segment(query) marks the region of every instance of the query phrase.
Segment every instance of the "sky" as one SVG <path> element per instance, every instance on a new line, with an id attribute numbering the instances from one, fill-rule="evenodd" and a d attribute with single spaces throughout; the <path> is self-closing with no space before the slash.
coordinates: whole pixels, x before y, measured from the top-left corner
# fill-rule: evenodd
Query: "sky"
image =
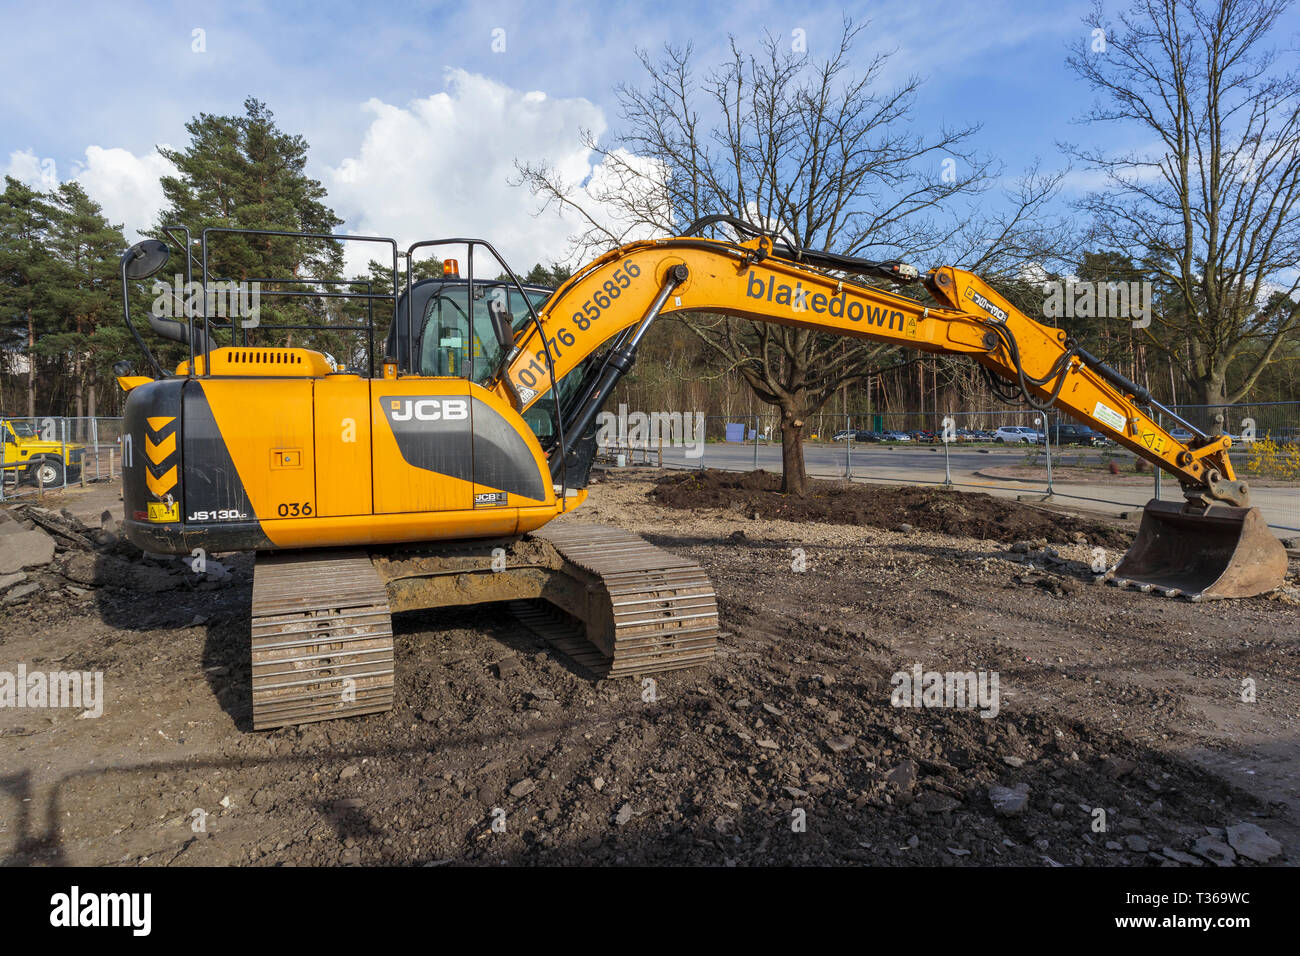
<path id="1" fill-rule="evenodd" d="M 1070 46 L 1087 39 L 1087 2 L 909 0 L 903 3 L 662 2 L 653 4 L 587 3 L 346 3 L 330 2 L 18 3 L 0 0 L 0 169 L 43 189 L 75 177 L 134 241 L 163 205 L 157 177 L 169 171 L 156 146 L 184 147 L 186 122 L 200 112 L 236 115 L 249 94 L 268 103 L 282 129 L 303 135 L 310 144 L 308 173 L 323 183 L 348 232 L 394 236 L 401 241 L 469 234 L 491 240 L 517 269 L 564 259 L 575 223 L 552 214 L 537 216 L 537 199 L 511 181 L 515 159 L 550 162 L 576 182 L 599 173 L 578 134 L 588 128 L 606 143 L 620 128 L 616 86 L 644 82 L 636 51 L 690 43 L 703 65 L 719 63 L 732 36 L 743 49 L 755 49 L 765 33 L 791 39 L 801 30 L 812 58 L 837 38 L 843 16 L 869 23 L 854 55 L 894 50 L 883 83 L 918 74 L 923 80 L 913 121 L 920 133 L 946 125 L 983 124 L 973 144 L 1000 161 L 1011 178 L 1037 159 L 1049 170 L 1067 165 L 1058 142 L 1088 142 L 1103 134 L 1115 146 L 1130 145 L 1123 130 L 1102 131 L 1076 123 L 1093 101 L 1092 93 L 1064 64 Z M 1096 182 L 1095 175 L 1077 168 L 1067 179 L 1062 205 Z M 1292 10 L 1277 43 L 1300 41 L 1300 15 Z"/>

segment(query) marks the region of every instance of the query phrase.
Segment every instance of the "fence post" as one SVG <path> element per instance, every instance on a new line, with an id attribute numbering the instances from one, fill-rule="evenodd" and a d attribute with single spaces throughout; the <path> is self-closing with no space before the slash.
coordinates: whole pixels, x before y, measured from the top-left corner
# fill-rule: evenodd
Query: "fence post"
<path id="1" fill-rule="evenodd" d="M 948 412 L 941 423 L 941 439 L 944 447 L 945 473 L 944 486 L 949 487 L 953 485 L 950 470 L 949 447 L 950 443 L 949 438 L 949 429 L 951 428 L 955 437 L 955 420 L 950 412 Z"/>
<path id="2" fill-rule="evenodd" d="M 851 416 L 846 416 L 845 421 L 845 425 L 847 433 L 846 442 L 846 465 L 845 478 L 851 480 L 852 476 L 852 470 L 851 457 L 853 441 L 855 437 L 852 428 L 852 420 Z"/>
<path id="3" fill-rule="evenodd" d="M 61 419 L 61 446 L 60 451 L 63 476 L 63 489 L 66 493 L 67 485 L 67 468 L 69 456 L 68 449 L 68 423 L 66 418 Z"/>
<path id="4" fill-rule="evenodd" d="M 115 462 L 115 449 L 111 448 L 109 450 L 109 479 L 110 481 L 114 480 Z"/>
<path id="5" fill-rule="evenodd" d="M 1050 438 L 1051 419 L 1045 411 L 1042 415 L 1043 425 L 1044 446 L 1046 457 L 1047 480 L 1046 495 L 1050 497 L 1054 495 Z"/>
<path id="6" fill-rule="evenodd" d="M 757 415 L 753 416 L 754 422 L 753 451 L 753 470 L 758 470 L 758 432 L 759 420 Z"/>
<path id="7" fill-rule="evenodd" d="M 91 421 L 91 429 L 93 446 L 95 450 L 96 470 L 96 480 L 100 480 L 101 472 L 100 452 L 98 436 L 98 419 L 94 417 Z"/>

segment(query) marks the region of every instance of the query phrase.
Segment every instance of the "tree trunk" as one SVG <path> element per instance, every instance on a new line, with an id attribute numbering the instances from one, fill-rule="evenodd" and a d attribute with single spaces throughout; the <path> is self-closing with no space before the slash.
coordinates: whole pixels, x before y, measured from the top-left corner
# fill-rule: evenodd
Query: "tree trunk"
<path id="1" fill-rule="evenodd" d="M 1205 419 L 1208 433 L 1212 435 L 1222 433 L 1226 418 L 1227 395 L 1226 374 L 1216 371 L 1200 377 L 1194 384 L 1196 404 L 1205 405 Z"/>
<path id="2" fill-rule="evenodd" d="M 27 382 L 27 418 L 35 418 L 35 410 L 36 404 L 35 391 L 36 356 L 34 350 L 35 342 L 34 323 L 30 307 L 27 311 L 28 339 L 28 354 L 29 366 Z"/>
<path id="3" fill-rule="evenodd" d="M 783 468 L 781 492 L 803 498 L 807 492 L 807 479 L 802 441 L 804 421 L 783 407 L 781 413 L 782 459 Z"/>
<path id="4" fill-rule="evenodd" d="M 79 419 L 84 417 L 84 395 L 83 390 L 84 386 L 82 370 L 82 361 L 79 354 L 74 360 L 73 373 L 73 377 L 75 401 L 75 417 Z"/>

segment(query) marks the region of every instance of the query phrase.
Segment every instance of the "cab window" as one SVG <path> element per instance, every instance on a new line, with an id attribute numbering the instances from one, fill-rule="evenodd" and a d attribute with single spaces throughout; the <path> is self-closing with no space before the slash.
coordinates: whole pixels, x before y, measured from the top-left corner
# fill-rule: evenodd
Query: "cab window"
<path id="1" fill-rule="evenodd" d="M 506 307 L 516 331 L 531 320 L 528 304 L 518 290 L 501 283 L 476 283 L 473 303 L 468 302 L 468 284 L 447 283 L 432 295 L 425 311 L 421 341 L 420 373 L 427 375 L 464 377 L 481 385 L 495 370 L 503 354 L 492 327 L 490 309 Z M 530 290 L 527 294 L 535 309 L 540 308 L 549 295 L 543 290 Z"/>

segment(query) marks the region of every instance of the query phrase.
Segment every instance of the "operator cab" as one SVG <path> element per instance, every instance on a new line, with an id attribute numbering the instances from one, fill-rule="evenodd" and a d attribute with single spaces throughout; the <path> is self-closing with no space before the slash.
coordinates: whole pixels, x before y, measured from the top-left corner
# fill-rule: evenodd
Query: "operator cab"
<path id="1" fill-rule="evenodd" d="M 397 359 L 398 367 L 417 375 L 462 377 L 482 385 L 497 369 L 503 354 L 492 325 L 492 311 L 506 311 L 516 334 L 531 320 L 529 304 L 536 310 L 542 309 L 552 290 L 538 286 L 523 286 L 523 293 L 508 280 L 483 281 L 476 279 L 474 283 L 474 303 L 468 303 L 469 282 L 453 274 L 417 282 L 399 298 L 395 318 L 386 338 L 384 354 Z"/>
<path id="2" fill-rule="evenodd" d="M 499 368 L 505 353 L 494 331 L 491 312 L 505 310 L 516 336 L 532 322 L 531 308 L 539 313 L 554 290 L 542 286 L 522 285 L 522 290 L 509 280 L 474 280 L 474 303 L 469 303 L 469 281 L 459 276 L 452 260 L 447 261 L 452 268 L 447 275 L 418 281 L 398 299 L 395 318 L 385 340 L 383 355 L 395 358 L 399 367 L 411 374 L 434 377 L 461 377 L 483 386 Z M 546 393 L 523 416 L 544 449 L 549 449 L 558 437 L 553 395 Z M 581 380 L 586 361 L 560 382 L 561 398 L 567 400 Z"/>

